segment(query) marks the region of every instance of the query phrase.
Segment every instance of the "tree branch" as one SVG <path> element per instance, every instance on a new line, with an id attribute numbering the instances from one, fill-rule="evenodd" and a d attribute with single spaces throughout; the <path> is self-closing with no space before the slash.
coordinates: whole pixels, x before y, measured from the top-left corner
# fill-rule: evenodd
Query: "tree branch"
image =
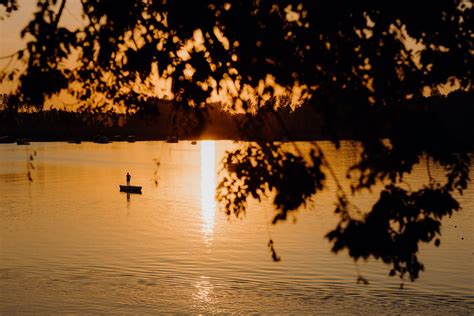
<path id="1" fill-rule="evenodd" d="M 67 0 L 62 0 L 59 10 L 55 18 L 54 25 L 55 29 L 56 28 L 58 24 L 63 11 L 65 7 L 66 1 Z"/>

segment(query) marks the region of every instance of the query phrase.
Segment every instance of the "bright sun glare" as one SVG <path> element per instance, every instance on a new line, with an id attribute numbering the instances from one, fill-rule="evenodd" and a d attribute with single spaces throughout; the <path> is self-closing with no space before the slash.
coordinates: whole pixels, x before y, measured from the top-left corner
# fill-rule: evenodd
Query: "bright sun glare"
<path id="1" fill-rule="evenodd" d="M 215 141 L 202 141 L 200 150 L 201 158 L 201 205 L 202 229 L 204 241 L 207 243 L 212 240 L 213 230 L 214 230 L 215 212 L 216 205 L 215 198 L 216 177 L 215 162 Z"/>

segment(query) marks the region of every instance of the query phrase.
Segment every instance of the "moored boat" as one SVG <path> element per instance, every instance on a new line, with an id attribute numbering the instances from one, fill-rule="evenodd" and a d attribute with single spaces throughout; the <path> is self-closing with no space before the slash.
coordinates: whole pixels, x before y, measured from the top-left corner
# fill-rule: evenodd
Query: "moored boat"
<path id="1" fill-rule="evenodd" d="M 14 139 L 8 136 L 0 136 L 0 144 L 3 143 L 14 143 Z"/>
<path id="2" fill-rule="evenodd" d="M 112 141 L 115 142 L 121 142 L 128 141 L 130 136 L 122 135 L 116 135 L 112 136 Z"/>
<path id="3" fill-rule="evenodd" d="M 108 137 L 103 135 L 98 135 L 100 136 L 96 136 L 94 142 L 100 144 L 106 144 L 110 143 L 110 141 Z"/>
<path id="4" fill-rule="evenodd" d="M 169 143 L 178 143 L 178 136 L 167 136 L 167 138 L 166 142 Z"/>
<path id="5" fill-rule="evenodd" d="M 16 143 L 18 144 L 16 145 L 30 145 L 30 143 L 28 139 L 17 139 Z"/>

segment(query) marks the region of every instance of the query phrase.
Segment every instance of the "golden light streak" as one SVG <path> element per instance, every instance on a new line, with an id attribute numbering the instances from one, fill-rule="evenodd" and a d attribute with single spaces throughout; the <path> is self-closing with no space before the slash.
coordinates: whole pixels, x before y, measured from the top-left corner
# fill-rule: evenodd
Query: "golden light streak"
<path id="1" fill-rule="evenodd" d="M 204 241 L 207 245 L 212 240 L 214 229 L 216 207 L 215 194 L 216 181 L 215 158 L 215 141 L 202 141 L 200 150 L 201 158 L 201 214 L 202 220 L 201 229 Z"/>

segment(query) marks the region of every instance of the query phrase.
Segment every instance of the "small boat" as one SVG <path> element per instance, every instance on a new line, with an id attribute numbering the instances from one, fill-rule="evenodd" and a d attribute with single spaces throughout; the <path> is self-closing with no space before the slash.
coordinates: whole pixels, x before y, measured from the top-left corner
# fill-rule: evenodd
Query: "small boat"
<path id="1" fill-rule="evenodd" d="M 127 137 L 127 141 L 130 143 L 134 143 L 136 141 L 135 136 L 130 135 L 128 136 Z"/>
<path id="2" fill-rule="evenodd" d="M 14 143 L 14 141 L 11 137 L 7 136 L 0 136 L 0 143 Z"/>
<path id="3" fill-rule="evenodd" d="M 30 145 L 30 143 L 28 139 L 17 139 L 16 143 L 18 144 L 16 145 Z"/>
<path id="4" fill-rule="evenodd" d="M 125 139 L 125 137 L 123 137 L 120 135 L 114 135 L 113 137 L 112 135 L 112 140 L 113 142 L 117 142 L 124 141 Z"/>
<path id="5" fill-rule="evenodd" d="M 197 141 L 192 141 L 191 143 L 192 145 L 196 145 L 197 143 Z"/>
<path id="6" fill-rule="evenodd" d="M 140 186 L 124 185 L 120 185 L 120 192 L 132 193 L 141 194 L 142 187 Z"/>
<path id="7" fill-rule="evenodd" d="M 108 137 L 103 135 L 100 135 L 95 138 L 94 142 L 100 144 L 108 144 L 110 141 Z"/>
<path id="8" fill-rule="evenodd" d="M 168 136 L 166 142 L 169 143 L 178 143 L 178 136 Z"/>

